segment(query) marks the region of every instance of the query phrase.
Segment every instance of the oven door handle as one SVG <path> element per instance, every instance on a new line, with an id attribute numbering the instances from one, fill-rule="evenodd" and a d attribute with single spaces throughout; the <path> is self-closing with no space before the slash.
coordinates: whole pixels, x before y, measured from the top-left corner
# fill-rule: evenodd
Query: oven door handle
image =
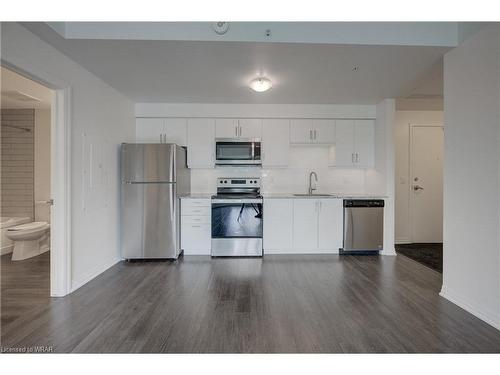
<path id="1" fill-rule="evenodd" d="M 263 203 L 263 199 L 223 199 L 215 198 L 217 199 L 212 199 L 212 203 L 218 204 L 219 203 L 223 203 L 240 204 L 244 203 L 253 204 L 261 204 Z"/>

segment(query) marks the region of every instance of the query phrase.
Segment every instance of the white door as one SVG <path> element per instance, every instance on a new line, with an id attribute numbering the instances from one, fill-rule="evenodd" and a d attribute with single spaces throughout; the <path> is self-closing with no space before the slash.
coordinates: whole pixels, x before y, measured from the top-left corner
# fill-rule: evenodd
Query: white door
<path id="1" fill-rule="evenodd" d="M 354 163 L 354 120 L 336 120 L 335 129 L 335 161 L 334 165 L 338 167 L 352 167 Z"/>
<path id="2" fill-rule="evenodd" d="M 277 250 L 275 252 L 283 252 L 292 248 L 293 209 L 293 199 L 264 199 L 264 215 L 265 217 L 263 230 L 264 248 L 266 250 Z"/>
<path id="3" fill-rule="evenodd" d="M 316 249 L 318 246 L 318 200 L 314 199 L 294 199 L 293 222 L 293 247 L 298 250 L 311 249 Z"/>
<path id="4" fill-rule="evenodd" d="M 312 120 L 308 119 L 291 119 L 290 122 L 290 143 L 294 144 L 298 144 L 313 143 L 313 124 Z"/>
<path id="5" fill-rule="evenodd" d="M 289 155 L 290 144 L 289 137 L 290 121 L 285 119 L 270 119 L 266 120 L 263 120 L 262 135 L 262 167 L 288 167 Z"/>
<path id="6" fill-rule="evenodd" d="M 216 119 L 216 138 L 235 138 L 239 137 L 239 133 L 238 120 L 236 119 Z"/>
<path id="7" fill-rule="evenodd" d="M 355 120 L 354 129 L 354 138 L 355 146 L 354 144 L 355 152 L 355 165 L 359 167 L 374 167 L 374 147 L 375 125 L 373 120 Z"/>
<path id="8" fill-rule="evenodd" d="M 442 242 L 443 220 L 443 147 L 444 133 L 442 127 L 419 126 L 413 126 L 411 129 L 411 148 L 410 213 L 410 220 L 412 228 L 412 242 L 417 243 L 435 243 Z"/>
<path id="9" fill-rule="evenodd" d="M 215 120 L 211 119 L 203 119 L 189 119 L 187 127 L 187 159 L 188 167 L 193 168 L 213 168 L 215 161 Z"/>
<path id="10" fill-rule="evenodd" d="M 333 144 L 335 141 L 335 120 L 327 120 L 323 119 L 321 120 L 313 120 L 313 139 L 314 143 L 323 144 Z"/>
<path id="11" fill-rule="evenodd" d="M 136 118 L 136 143 L 163 143 L 163 136 L 165 128 L 165 119 L 161 118 Z"/>
<path id="12" fill-rule="evenodd" d="M 321 199 L 319 202 L 318 229 L 318 248 L 324 250 L 332 250 L 336 252 L 342 247 L 343 237 L 343 201 L 340 199 Z"/>
<path id="13" fill-rule="evenodd" d="M 239 119 L 239 125 L 240 128 L 239 133 L 240 138 L 262 138 L 262 119 Z"/>
<path id="14" fill-rule="evenodd" d="M 175 143 L 181 146 L 187 146 L 187 119 L 183 118 L 165 118 L 165 124 L 164 131 L 166 143 Z"/>

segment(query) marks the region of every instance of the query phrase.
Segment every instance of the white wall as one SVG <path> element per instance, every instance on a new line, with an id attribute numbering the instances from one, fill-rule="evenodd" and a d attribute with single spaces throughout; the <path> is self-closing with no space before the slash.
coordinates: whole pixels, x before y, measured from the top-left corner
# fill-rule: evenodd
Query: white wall
<path id="1" fill-rule="evenodd" d="M 495 24 L 478 32 L 458 47 L 446 54 L 444 59 L 445 137 L 444 160 L 444 247 L 443 286 L 441 295 L 496 327 L 500 329 L 500 127 L 499 117 L 500 99 L 500 28 Z"/>
<path id="2" fill-rule="evenodd" d="M 71 210 L 72 239 L 71 250 L 72 268 L 71 272 L 72 290 L 80 286 L 120 260 L 119 249 L 119 166 L 118 153 L 120 143 L 135 140 L 134 104 L 108 85 L 17 23 L 2 23 L 1 44 L 2 61 L 16 64 L 19 69 L 29 72 L 34 70 L 42 73 L 47 77 L 66 82 L 71 88 L 71 190 L 72 195 Z M 96 184 L 89 184 L 89 175 L 83 173 L 89 169 L 98 173 Z M 95 158 L 88 158 L 84 160 L 90 149 L 99 151 Z M 86 200 L 90 195 L 93 200 L 92 205 L 85 207 Z M 92 166 L 84 164 L 90 160 L 95 160 Z"/>
<path id="3" fill-rule="evenodd" d="M 395 239 L 396 243 L 407 243 L 411 242 L 409 222 L 410 214 L 409 210 L 410 188 L 410 170 L 409 166 L 410 160 L 410 127 L 415 125 L 436 126 L 443 126 L 443 111 L 396 111 L 395 140 L 395 152 L 396 156 L 395 169 Z"/>
<path id="4" fill-rule="evenodd" d="M 50 109 L 35 109 L 34 146 L 34 179 L 35 221 L 41 221 L 50 222 L 50 206 L 46 204 L 40 204 L 39 201 L 46 201 L 50 199 L 50 178 L 51 136 L 51 116 Z"/>

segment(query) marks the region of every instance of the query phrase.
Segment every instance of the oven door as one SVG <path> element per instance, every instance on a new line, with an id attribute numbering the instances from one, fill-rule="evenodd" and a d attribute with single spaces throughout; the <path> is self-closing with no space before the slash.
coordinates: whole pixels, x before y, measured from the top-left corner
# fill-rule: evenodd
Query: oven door
<path id="1" fill-rule="evenodd" d="M 262 256 L 263 211 L 262 199 L 212 199 L 212 256 Z"/>
<path id="2" fill-rule="evenodd" d="M 261 165 L 261 145 L 260 141 L 255 139 L 242 140 L 220 139 L 216 139 L 216 164 L 221 165 Z"/>

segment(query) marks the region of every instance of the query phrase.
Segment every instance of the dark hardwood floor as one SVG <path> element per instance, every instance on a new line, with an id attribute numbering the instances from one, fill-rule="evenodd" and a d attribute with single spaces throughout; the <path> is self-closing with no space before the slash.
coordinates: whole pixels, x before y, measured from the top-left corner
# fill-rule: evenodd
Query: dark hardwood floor
<path id="1" fill-rule="evenodd" d="M 14 306 L 26 306 L 32 303 L 31 293 L 15 295 L 15 267 L 2 263 L 2 322 L 1 343 L 4 348 L 31 346 L 52 346 L 56 352 L 169 352 L 173 353 L 280 352 L 397 352 L 500 352 L 500 332 L 439 296 L 441 274 L 402 256 L 388 257 L 318 255 L 275 255 L 262 258 L 216 258 L 197 256 L 186 257 L 176 262 L 119 263 L 69 296 L 38 303 L 36 298 L 31 307 L 16 315 Z"/>
<path id="2" fill-rule="evenodd" d="M 435 270 L 440 273 L 442 273 L 443 267 L 443 243 L 412 243 L 410 244 L 397 244 L 395 247 L 397 253 L 402 254 L 422 264 Z"/>

